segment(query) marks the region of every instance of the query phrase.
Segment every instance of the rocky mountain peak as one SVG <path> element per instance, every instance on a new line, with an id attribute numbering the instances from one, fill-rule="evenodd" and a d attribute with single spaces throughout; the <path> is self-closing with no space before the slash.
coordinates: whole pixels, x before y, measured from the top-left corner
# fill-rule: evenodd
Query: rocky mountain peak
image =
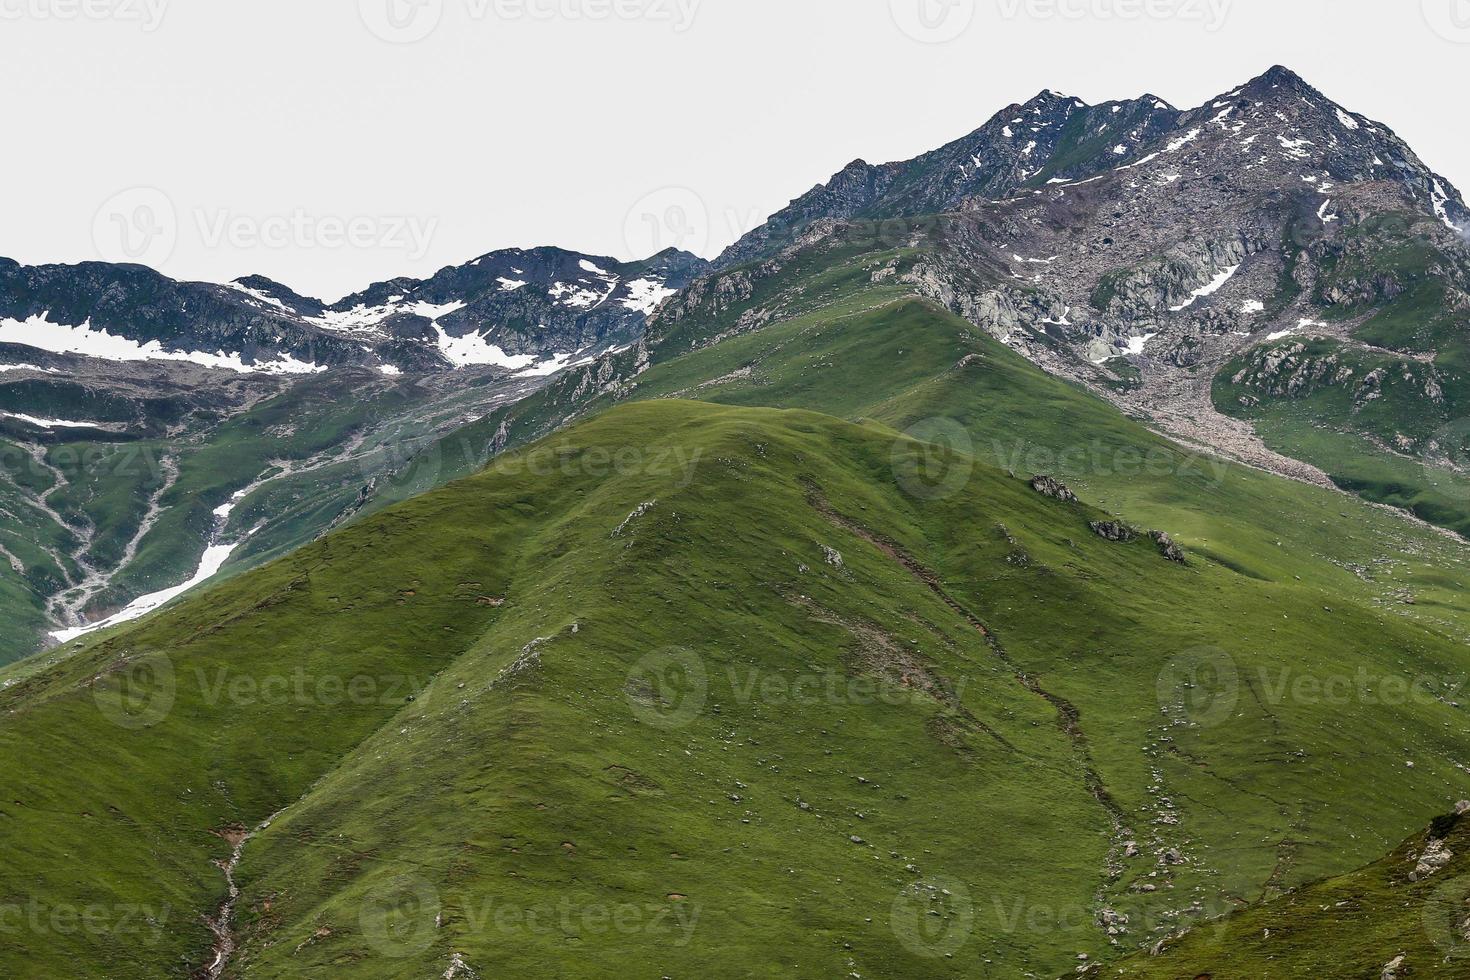
<path id="1" fill-rule="evenodd" d="M 285 311 L 307 315 L 319 315 L 326 305 L 319 300 L 299 294 L 287 286 L 261 275 L 248 275 L 226 284 L 225 288 L 234 290 L 252 298 L 268 306 L 280 308 Z"/>
<path id="2" fill-rule="evenodd" d="M 1046 88 L 1018 108 L 1045 111 L 1049 109 L 1056 109 L 1064 107 L 1074 109 L 1087 107 L 1087 103 L 1079 98 L 1066 95 L 1058 91 Z"/>
<path id="3" fill-rule="evenodd" d="M 1238 90 L 1241 94 L 1260 96 L 1270 92 L 1285 90 L 1289 92 L 1308 93 L 1321 96 L 1320 92 L 1312 86 L 1301 76 L 1289 68 L 1278 64 L 1248 82 Z"/>
<path id="4" fill-rule="evenodd" d="M 818 220 L 925 215 L 954 210 L 971 198 L 1000 199 L 1025 187 L 1088 177 L 1137 158 L 1142 147 L 1177 124 L 1178 114 L 1168 103 L 1153 97 L 1097 106 L 1054 90 L 1044 90 L 1025 103 L 1013 103 L 992 116 L 981 127 L 940 148 L 910 160 L 874 166 L 858 159 L 778 212 L 766 224 L 748 234 L 716 260 L 715 267 L 727 267 L 755 259 L 794 242 L 802 228 Z"/>
<path id="5" fill-rule="evenodd" d="M 1091 107 L 1081 99 L 1064 95 L 1052 90 L 1045 90 L 1023 104 L 1010 106 L 993 116 L 977 133 L 987 133 L 999 126 L 1009 125 L 1013 126 L 1054 125 L 1064 123 L 1075 114 Z"/>
<path id="6" fill-rule="evenodd" d="M 1177 133 L 1168 133 L 1153 150 L 1168 152 L 1188 144 L 1187 159 L 1198 172 L 1211 172 L 1249 186 L 1316 190 L 1325 196 L 1344 184 L 1397 183 L 1419 210 L 1434 215 L 1449 228 L 1462 227 L 1470 216 L 1456 188 L 1435 173 L 1389 127 L 1334 102 L 1290 69 L 1279 66 L 1183 115 Z"/>

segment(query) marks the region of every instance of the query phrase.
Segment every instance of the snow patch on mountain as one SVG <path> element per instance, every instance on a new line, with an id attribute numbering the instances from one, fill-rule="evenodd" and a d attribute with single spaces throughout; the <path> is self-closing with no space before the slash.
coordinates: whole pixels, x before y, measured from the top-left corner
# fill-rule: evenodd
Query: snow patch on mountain
<path id="1" fill-rule="evenodd" d="M 405 307 L 405 311 L 431 321 L 435 321 L 465 308 L 467 304 L 462 301 L 455 301 L 443 304 L 434 304 L 427 302 L 419 301 Z"/>
<path id="2" fill-rule="evenodd" d="M 606 291 L 600 292 L 581 283 L 573 284 L 557 282 L 548 290 L 548 294 L 565 306 L 578 309 L 591 309 L 600 305 L 608 299 L 616 289 L 618 281 L 614 280 Z"/>
<path id="3" fill-rule="evenodd" d="M 1176 152 L 1188 144 L 1196 140 L 1201 135 L 1201 128 L 1194 128 L 1183 136 L 1170 142 L 1164 152 L 1172 153 Z"/>
<path id="4" fill-rule="evenodd" d="M 1127 164 L 1114 169 L 1121 171 L 1135 168 L 1143 166 L 1157 159 L 1161 154 L 1156 152 L 1151 154 L 1133 163 Z"/>
<path id="5" fill-rule="evenodd" d="M 1136 356 L 1142 354 L 1148 342 L 1156 336 L 1156 333 L 1148 333 L 1141 337 L 1130 337 L 1128 341 L 1127 350 L 1127 354 Z"/>
<path id="6" fill-rule="evenodd" d="M 138 619 L 168 603 L 214 577 L 243 540 L 227 544 L 214 541 L 208 545 L 192 577 L 181 585 L 140 597 L 112 616 L 100 621 L 75 628 L 54 631 L 49 635 L 59 643 L 63 644 L 100 630 Z M 244 494 L 236 494 L 230 501 L 214 510 L 216 535 L 227 525 L 230 514 Z"/>
<path id="7" fill-rule="evenodd" d="M 48 311 L 24 320 L 0 319 L 0 343 L 15 343 L 58 354 L 73 354 L 115 361 L 147 361 L 152 360 L 185 361 L 206 367 L 229 370 L 239 373 L 310 374 L 325 371 L 326 367 L 298 360 L 288 355 L 281 355 L 275 360 L 247 364 L 240 353 L 165 350 L 157 339 L 144 344 L 92 328 L 90 319 L 78 326 L 51 323 Z"/>
<path id="8" fill-rule="evenodd" d="M 4 417 L 13 418 L 41 428 L 107 428 L 103 423 L 50 419 L 40 418 L 16 412 L 4 412 Z"/>
<path id="9" fill-rule="evenodd" d="M 662 280 L 650 278 L 640 278 L 629 282 L 627 286 L 628 294 L 621 302 L 626 307 L 649 315 L 667 298 L 678 291 L 667 287 Z"/>
<path id="10" fill-rule="evenodd" d="M 1432 205 L 1437 218 L 1451 230 L 1459 234 L 1464 234 L 1461 228 L 1453 222 L 1449 216 L 1447 206 L 1450 197 L 1438 179 L 1433 179 L 1432 184 Z"/>
<path id="11" fill-rule="evenodd" d="M 1220 273 L 1209 283 L 1193 291 L 1188 299 L 1182 304 L 1168 308 L 1172 312 L 1179 312 L 1188 308 L 1200 299 L 1212 295 L 1225 285 L 1235 274 L 1241 266 L 1238 264 L 1227 268 Z"/>
<path id="12" fill-rule="evenodd" d="M 396 304 L 391 303 L 371 308 L 361 304 L 349 310 L 341 311 L 328 310 L 318 317 L 306 317 L 306 322 L 328 331 L 354 336 L 364 335 L 376 337 L 382 335 L 378 325 L 400 312 Z"/>
<path id="13" fill-rule="evenodd" d="M 1286 152 L 1286 156 L 1295 159 L 1306 159 L 1311 155 L 1304 147 L 1312 145 L 1312 141 L 1304 138 L 1290 139 L 1281 134 L 1276 134 L 1277 140 Z"/>
<path id="14" fill-rule="evenodd" d="M 459 337 L 450 337 L 436 320 L 433 325 L 437 338 L 437 345 L 440 353 L 457 368 L 476 366 L 493 366 L 516 370 L 520 370 L 537 363 L 534 355 L 509 355 L 500 347 L 485 340 L 484 336 L 474 333 Z"/>
<path id="15" fill-rule="evenodd" d="M 225 287 L 244 294 L 262 304 L 290 313 L 294 312 L 279 299 L 263 291 L 245 285 L 237 280 L 225 284 Z"/>

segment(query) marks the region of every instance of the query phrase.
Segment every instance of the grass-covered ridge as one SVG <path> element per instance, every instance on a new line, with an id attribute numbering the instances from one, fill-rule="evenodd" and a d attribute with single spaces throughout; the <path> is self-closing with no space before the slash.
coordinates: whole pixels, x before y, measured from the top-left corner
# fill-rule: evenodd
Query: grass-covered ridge
<path id="1" fill-rule="evenodd" d="M 897 434 L 817 414 L 661 400 L 622 407 L 497 461 L 481 474 L 387 510 L 48 666 L 29 664 L 0 677 L 0 754 L 10 799 L 0 806 L 0 907 L 146 909 L 163 927 L 125 935 L 48 927 L 7 938 L 0 967 L 153 976 L 207 963 L 214 938 L 201 920 L 227 897 L 221 861 L 245 832 L 280 814 L 243 846 L 230 975 L 441 976 L 458 958 L 481 974 L 750 973 L 1011 977 L 1062 973 L 1081 951 L 1106 959 L 1195 919 L 1377 856 L 1463 785 L 1461 713 L 1437 695 L 1339 704 L 1301 695 L 1297 678 L 1451 676 L 1462 658 L 1451 637 L 1346 591 L 1331 599 L 1270 563 L 1248 576 L 1194 552 L 1186 566 L 1167 561 L 1148 538 L 1112 543 L 1088 529 L 1104 511 L 1044 497 L 998 467 Z M 1359 752 L 1359 744 L 1406 745 L 1416 766 Z"/>

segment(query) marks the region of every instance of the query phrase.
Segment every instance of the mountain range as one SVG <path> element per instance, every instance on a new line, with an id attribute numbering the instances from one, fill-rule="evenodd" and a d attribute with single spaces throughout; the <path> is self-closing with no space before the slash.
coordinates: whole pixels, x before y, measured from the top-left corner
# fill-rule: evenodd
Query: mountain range
<path id="1" fill-rule="evenodd" d="M 89 263 L 73 266 L 28 267 L 0 259 L 0 343 L 111 360 L 180 360 L 242 373 L 299 374 L 346 366 L 373 367 L 386 374 L 491 365 L 517 372 L 549 373 L 579 357 L 589 357 L 637 339 L 643 317 L 668 295 L 689 283 L 707 263 L 673 249 L 642 262 L 627 263 L 550 248 L 496 251 L 423 280 L 403 278 L 377 284 L 329 305 L 256 275 L 223 285 L 177 282 L 144 267 Z"/>
<path id="2" fill-rule="evenodd" d="M 0 658 L 0 761 L 9 777 L 0 809 L 0 909 L 104 909 L 109 929 L 21 928 L 0 949 L 8 975 L 204 976 L 781 975 L 806 976 L 1459 976 L 1470 950 L 1463 858 L 1470 763 L 1464 696 L 1470 482 L 1465 476 L 1470 210 L 1388 127 L 1333 102 L 1289 70 L 1278 67 L 1190 111 L 1151 96 L 1093 106 L 1052 91 L 1006 108 L 969 136 L 906 163 L 848 165 L 709 263 L 674 251 L 634 264 L 553 249 L 495 253 L 427 279 L 384 282 L 329 306 L 257 276 L 221 286 L 175 282 L 138 266 L 0 267 L 1 609 L 17 625 Z"/>

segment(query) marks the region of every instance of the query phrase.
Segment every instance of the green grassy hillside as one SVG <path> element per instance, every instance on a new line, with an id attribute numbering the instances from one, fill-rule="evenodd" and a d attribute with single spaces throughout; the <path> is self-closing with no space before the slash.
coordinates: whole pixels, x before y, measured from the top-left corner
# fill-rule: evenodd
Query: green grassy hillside
<path id="1" fill-rule="evenodd" d="M 9 792 L 0 808 L 0 908 L 26 912 L 0 952 L 7 975 L 155 976 L 208 964 L 214 939 L 203 920 L 224 903 L 231 842 L 276 816 L 244 845 L 228 975 L 439 976 L 460 960 L 481 975 L 602 975 L 620 969 L 663 975 L 1055 976 L 1087 955 L 1104 961 L 1194 920 L 1378 855 L 1465 785 L 1463 715 L 1437 688 L 1340 704 L 1298 681 L 1364 675 L 1371 690 L 1454 675 L 1463 658 L 1452 635 L 1353 593 L 1294 581 L 1291 557 L 1248 573 L 1196 554 L 1176 565 L 1146 537 L 1115 544 L 1089 530 L 1103 511 L 1047 498 L 987 462 L 831 416 L 667 401 L 625 406 L 496 462 L 481 474 L 387 510 L 128 629 L 0 675 L 0 759 Z"/>
<path id="2" fill-rule="evenodd" d="M 1463 977 L 1470 973 L 1470 821 L 1456 814 L 1435 820 L 1430 827 L 1366 868 L 1319 882 L 1285 897 L 1197 929 L 1162 946 L 1157 955 L 1141 955 L 1118 965 L 1110 975 L 1168 980 L 1179 977 L 1300 978 L 1339 977 Z"/>

